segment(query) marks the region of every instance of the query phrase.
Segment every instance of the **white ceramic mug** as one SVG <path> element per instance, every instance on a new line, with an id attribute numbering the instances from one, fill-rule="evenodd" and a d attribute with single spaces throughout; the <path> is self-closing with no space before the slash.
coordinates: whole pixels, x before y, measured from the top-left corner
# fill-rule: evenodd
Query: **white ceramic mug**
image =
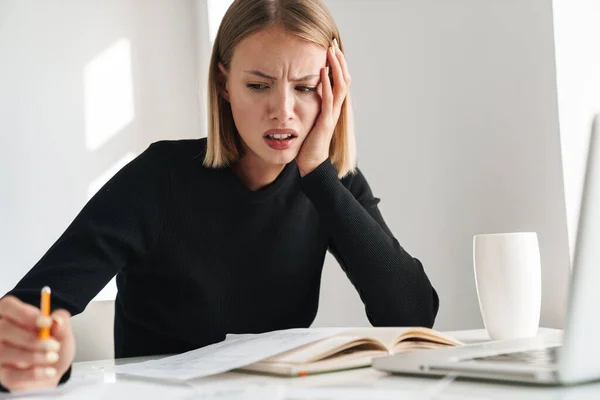
<path id="1" fill-rule="evenodd" d="M 485 326 L 491 339 L 498 340 L 535 336 L 538 330 L 541 306 L 541 266 L 538 240 L 536 232 L 519 232 L 515 233 L 482 234 L 473 236 L 473 259 L 477 292 L 480 308 Z"/>

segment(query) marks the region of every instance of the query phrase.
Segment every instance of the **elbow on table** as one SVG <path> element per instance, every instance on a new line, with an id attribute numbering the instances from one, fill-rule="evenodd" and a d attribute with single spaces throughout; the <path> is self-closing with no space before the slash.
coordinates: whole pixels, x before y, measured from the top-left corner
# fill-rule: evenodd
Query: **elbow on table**
<path id="1" fill-rule="evenodd" d="M 396 308 L 393 304 L 388 304 L 387 307 L 379 312 L 375 312 L 367 307 L 366 309 L 368 319 L 373 326 L 420 326 L 429 328 L 433 327 L 439 308 L 439 298 L 434 288 L 430 286 L 430 294 L 418 300 L 414 300 L 412 304 L 397 304 Z"/>

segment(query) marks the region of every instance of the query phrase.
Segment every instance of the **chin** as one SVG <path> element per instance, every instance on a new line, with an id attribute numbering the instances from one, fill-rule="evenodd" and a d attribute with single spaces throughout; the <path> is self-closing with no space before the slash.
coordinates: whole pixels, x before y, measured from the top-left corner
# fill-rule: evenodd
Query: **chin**
<path id="1" fill-rule="evenodd" d="M 269 150 L 262 158 L 266 162 L 270 164 L 278 165 L 282 165 L 287 164 L 294 160 L 299 152 L 295 149 L 291 149 L 283 151 L 273 150 L 269 149 Z"/>

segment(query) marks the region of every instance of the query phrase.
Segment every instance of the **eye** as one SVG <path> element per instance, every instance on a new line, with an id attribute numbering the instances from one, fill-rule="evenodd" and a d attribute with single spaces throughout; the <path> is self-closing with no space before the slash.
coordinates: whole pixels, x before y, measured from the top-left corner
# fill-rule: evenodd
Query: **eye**
<path id="1" fill-rule="evenodd" d="M 316 92 L 317 90 L 317 88 L 315 87 L 303 86 L 299 86 L 295 88 L 300 92 L 305 93 Z"/>
<path id="2" fill-rule="evenodd" d="M 252 90 L 255 91 L 260 91 L 264 89 L 268 88 L 268 86 L 264 84 L 247 84 L 247 87 Z"/>

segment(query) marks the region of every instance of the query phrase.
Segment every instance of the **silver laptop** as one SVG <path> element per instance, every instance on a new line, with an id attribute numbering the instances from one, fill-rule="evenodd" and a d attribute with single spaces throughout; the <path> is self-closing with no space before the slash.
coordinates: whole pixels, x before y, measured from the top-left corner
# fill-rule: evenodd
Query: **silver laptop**
<path id="1" fill-rule="evenodd" d="M 564 335 L 550 335 L 533 338 L 481 343 L 452 348 L 421 351 L 378 358 L 373 361 L 373 367 L 379 370 L 399 374 L 426 375 L 444 375 L 451 374 L 461 377 L 543 384 L 567 385 L 600 379 L 600 319 L 597 314 L 600 303 L 600 143 L 596 136 L 600 133 L 600 114 L 595 119 L 592 129 L 579 226 L 577 235 Z"/>

